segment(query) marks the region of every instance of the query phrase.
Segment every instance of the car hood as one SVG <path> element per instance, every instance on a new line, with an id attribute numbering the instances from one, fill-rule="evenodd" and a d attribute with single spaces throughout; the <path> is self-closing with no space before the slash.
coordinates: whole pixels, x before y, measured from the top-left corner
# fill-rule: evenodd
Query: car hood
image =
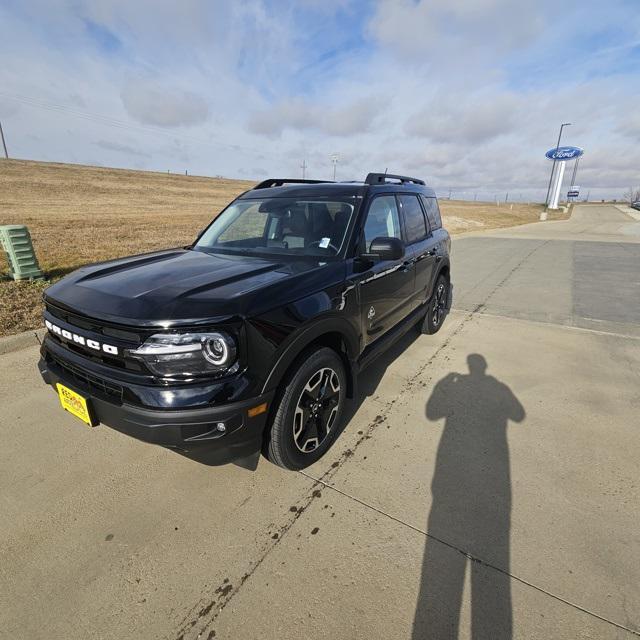
<path id="1" fill-rule="evenodd" d="M 282 296 L 296 296 L 297 282 L 313 272 L 336 271 L 336 263 L 319 263 L 315 261 L 298 261 L 280 262 L 275 259 L 206 253 L 194 250 L 176 249 L 116 260 L 80 268 L 47 289 L 45 295 L 46 301 L 87 316 L 127 325 L 146 326 L 170 326 L 174 324 L 188 324 L 246 315 L 255 309 L 257 301 L 263 306 L 270 300 L 284 301 Z"/>

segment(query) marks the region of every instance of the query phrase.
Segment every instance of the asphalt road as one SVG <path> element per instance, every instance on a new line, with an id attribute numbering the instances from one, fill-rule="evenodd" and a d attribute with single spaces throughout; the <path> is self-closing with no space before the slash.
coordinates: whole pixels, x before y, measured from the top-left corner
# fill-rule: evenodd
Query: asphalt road
<path id="1" fill-rule="evenodd" d="M 580 206 L 569 221 L 541 223 L 492 233 L 471 235 L 454 240 L 455 309 L 441 332 L 433 337 L 409 335 L 361 377 L 361 395 L 345 432 L 325 459 L 304 473 L 284 472 L 263 461 L 254 473 L 232 466 L 209 468 L 102 427 L 91 430 L 60 411 L 53 393 L 40 382 L 36 370 L 37 349 L 29 348 L 0 356 L 0 438 L 0 636 L 13 639 L 156 638 L 178 639 L 421 638 L 631 638 L 640 635 L 640 421 L 640 224 L 612 207 Z"/>

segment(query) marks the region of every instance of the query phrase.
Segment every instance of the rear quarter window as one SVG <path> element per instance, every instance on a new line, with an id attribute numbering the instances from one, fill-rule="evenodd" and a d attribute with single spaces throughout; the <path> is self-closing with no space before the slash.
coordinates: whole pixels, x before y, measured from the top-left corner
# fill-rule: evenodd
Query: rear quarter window
<path id="1" fill-rule="evenodd" d="M 436 198 L 432 197 L 428 197 L 421 195 L 421 198 L 423 202 L 431 230 L 433 231 L 442 227 L 441 214 L 440 216 L 439 206 Z"/>
<path id="2" fill-rule="evenodd" d="M 424 239 L 427 235 L 427 229 L 424 215 L 417 196 L 408 194 L 406 195 L 399 195 L 398 198 L 405 224 L 405 228 L 408 245 Z"/>

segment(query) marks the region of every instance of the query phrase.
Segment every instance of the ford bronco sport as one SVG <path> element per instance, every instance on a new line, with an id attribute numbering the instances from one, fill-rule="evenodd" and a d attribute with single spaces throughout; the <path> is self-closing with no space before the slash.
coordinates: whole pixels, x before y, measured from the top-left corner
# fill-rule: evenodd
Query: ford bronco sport
<path id="1" fill-rule="evenodd" d="M 442 226 L 435 192 L 416 178 L 369 173 L 365 181 L 336 183 L 306 180 L 268 179 L 238 197 L 203 230 L 192 245 L 82 267 L 48 288 L 44 295 L 46 333 L 38 365 L 44 381 L 54 387 L 64 408 L 91 426 L 102 423 L 143 441 L 159 444 L 210 464 L 256 460 L 261 450 L 271 462 L 289 469 L 301 469 L 315 462 L 326 452 L 340 432 L 346 400 L 355 396 L 359 371 L 414 325 L 429 335 L 438 332 L 451 305 L 450 236 Z"/>

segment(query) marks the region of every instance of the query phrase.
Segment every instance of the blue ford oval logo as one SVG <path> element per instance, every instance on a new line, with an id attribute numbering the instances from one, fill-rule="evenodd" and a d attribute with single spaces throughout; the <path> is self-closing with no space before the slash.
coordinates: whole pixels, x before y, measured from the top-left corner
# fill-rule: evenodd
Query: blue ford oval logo
<path id="1" fill-rule="evenodd" d="M 575 159 L 583 155 L 584 150 L 580 148 L 571 146 L 563 146 L 551 149 L 544 154 L 549 160 L 564 161 Z"/>

